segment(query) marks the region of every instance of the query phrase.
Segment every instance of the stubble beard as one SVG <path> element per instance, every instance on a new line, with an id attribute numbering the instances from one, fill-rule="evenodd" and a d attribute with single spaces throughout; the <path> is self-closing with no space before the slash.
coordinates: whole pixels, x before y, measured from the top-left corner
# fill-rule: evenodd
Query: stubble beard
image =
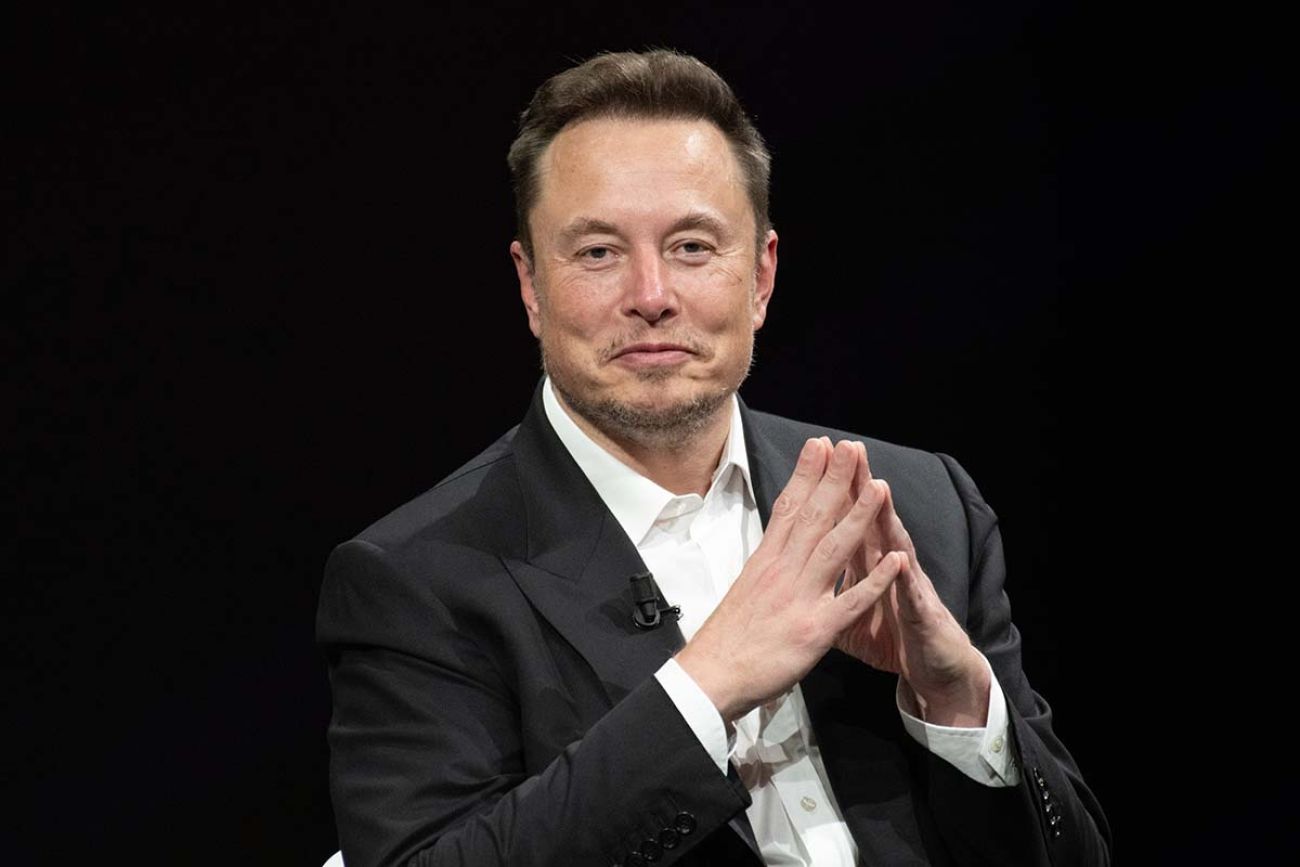
<path id="1" fill-rule="evenodd" d="M 634 443 L 643 447 L 675 450 L 690 447 L 697 437 L 708 428 L 747 375 L 753 363 L 753 345 L 751 341 L 748 361 L 735 381 L 666 405 L 639 404 L 610 397 L 591 396 L 574 387 L 563 365 L 557 365 L 547 351 L 545 341 L 540 341 L 542 366 L 553 386 L 568 407 L 616 442 Z M 650 386 L 666 383 L 678 373 L 671 369 L 658 369 L 637 372 L 638 379 Z"/>

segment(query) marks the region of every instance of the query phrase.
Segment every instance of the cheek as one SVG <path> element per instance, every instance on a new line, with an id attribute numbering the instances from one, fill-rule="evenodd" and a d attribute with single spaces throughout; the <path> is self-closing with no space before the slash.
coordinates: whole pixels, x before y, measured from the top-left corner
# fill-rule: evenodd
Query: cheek
<path id="1" fill-rule="evenodd" d="M 540 306 L 549 326 L 573 334 L 587 334 L 599 329 L 610 317 L 609 299 L 616 296 L 609 286 L 602 285 L 602 280 L 580 279 L 557 280 L 552 289 L 542 296 Z"/>

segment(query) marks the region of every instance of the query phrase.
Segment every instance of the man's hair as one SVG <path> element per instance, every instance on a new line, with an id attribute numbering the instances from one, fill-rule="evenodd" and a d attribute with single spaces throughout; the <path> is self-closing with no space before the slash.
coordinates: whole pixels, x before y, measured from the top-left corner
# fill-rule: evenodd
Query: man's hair
<path id="1" fill-rule="evenodd" d="M 538 161 L 550 143 L 568 125 L 593 118 L 700 119 L 712 122 L 725 136 L 744 175 L 756 225 L 756 241 L 760 250 L 770 226 L 768 210 L 770 167 L 770 155 L 761 136 L 744 111 L 729 85 L 710 67 L 691 56 L 663 49 L 644 52 L 604 53 L 548 79 L 538 89 L 520 117 L 519 132 L 508 153 L 516 204 L 517 236 L 530 262 L 534 254 L 528 218 L 539 194 Z"/>

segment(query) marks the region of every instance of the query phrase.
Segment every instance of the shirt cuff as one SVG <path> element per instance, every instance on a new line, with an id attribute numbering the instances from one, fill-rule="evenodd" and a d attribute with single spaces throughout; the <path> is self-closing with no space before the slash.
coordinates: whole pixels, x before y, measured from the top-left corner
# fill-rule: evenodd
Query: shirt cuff
<path id="1" fill-rule="evenodd" d="M 1019 771 L 1009 731 L 1009 721 L 1005 697 L 988 660 L 980 653 L 990 674 L 989 711 L 985 726 L 981 728 L 948 727 L 930 724 L 910 714 L 904 707 L 903 691 L 906 687 L 901 676 L 896 691 L 896 703 L 905 729 L 911 737 L 931 752 L 948 762 L 972 780 L 991 787 L 1005 787 L 1019 785 Z"/>
<path id="2" fill-rule="evenodd" d="M 720 714 L 708 697 L 693 679 L 674 659 L 670 658 L 654 675 L 721 773 L 726 774 L 731 744 L 724 724 Z"/>

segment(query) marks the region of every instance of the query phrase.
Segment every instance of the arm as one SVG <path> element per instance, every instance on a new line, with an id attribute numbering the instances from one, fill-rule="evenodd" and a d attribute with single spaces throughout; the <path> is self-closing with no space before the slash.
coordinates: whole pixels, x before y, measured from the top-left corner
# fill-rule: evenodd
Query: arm
<path id="1" fill-rule="evenodd" d="M 748 792 L 722 775 L 655 678 L 647 678 L 612 708 L 589 663 L 537 616 L 495 555 L 425 532 L 390 552 L 362 540 L 339 547 L 327 568 L 318 630 L 329 657 L 335 710 L 330 729 L 332 790 L 345 857 L 368 864 L 620 863 L 689 812 L 693 832 L 661 855 L 667 865 L 749 804 Z M 823 656 L 840 630 L 869 606 L 895 575 L 902 559 L 889 555 L 849 593 L 834 594 L 835 579 L 871 517 L 868 504 L 847 497 L 855 460 L 846 443 L 833 460 L 829 443 L 811 440 L 762 540 L 727 598 L 678 658 L 698 661 L 719 693 L 705 692 L 728 720 L 790 687 Z M 734 834 L 711 835 L 709 847 L 738 841 Z M 711 851 L 718 863 L 741 863 Z"/>
<path id="2" fill-rule="evenodd" d="M 1005 791 L 984 789 L 938 759 L 929 761 L 931 785 L 929 798 L 936 819 L 954 850 L 991 857 L 1013 857 L 1014 862 L 1065 865 L 1098 865 L 1110 863 L 1110 829 L 1095 797 L 1085 784 L 1072 758 L 1051 729 L 1051 708 L 1030 688 L 1021 666 L 1019 634 L 1011 620 L 1010 606 L 1004 590 L 1005 564 L 997 519 L 963 469 L 952 458 L 940 455 L 965 508 L 971 543 L 971 582 L 968 614 L 965 625 L 972 641 L 986 655 L 1005 693 L 1015 749 L 1020 759 L 1021 784 Z"/>
<path id="3" fill-rule="evenodd" d="M 961 864 L 1108 864 L 1109 834 L 1104 818 L 1069 756 L 1051 730 L 1047 705 L 1028 687 L 1021 669 L 1018 637 L 1003 588 L 1005 569 L 996 519 L 967 474 L 950 458 L 939 456 L 956 497 L 944 497 L 929 506 L 937 516 L 960 504 L 959 523 L 951 521 L 940 531 L 967 541 L 965 562 L 950 561 L 945 587 L 965 622 L 959 623 L 922 567 L 911 539 L 895 509 L 889 485 L 871 477 L 864 448 L 860 453 L 861 495 L 879 500 L 878 517 L 852 561 L 845 584 L 850 586 L 889 550 L 906 551 L 907 566 L 869 614 L 853 624 L 836 642 L 843 650 L 874 668 L 900 674 L 900 692 L 928 724 L 973 730 L 985 726 L 990 714 L 990 671 L 1004 693 L 1008 736 L 1002 746 L 1023 759 L 1015 785 L 993 788 L 956 769 L 951 761 L 930 752 L 924 753 L 919 791 L 928 803 L 939 834 Z"/>
<path id="4" fill-rule="evenodd" d="M 318 625 L 319 638 L 327 653 L 335 709 L 330 727 L 332 793 L 345 859 L 358 865 L 525 864 L 615 863 L 666 828 L 691 827 L 659 863 L 671 864 L 749 803 L 746 791 L 721 775 L 654 678 L 648 679 L 543 766 L 532 767 L 547 720 L 524 721 L 522 687 L 515 681 L 498 637 L 479 630 L 502 626 L 474 621 L 488 615 L 453 608 L 437 597 L 427 574 L 417 577 L 412 563 L 363 541 L 340 546 L 327 567 Z M 556 700 L 556 688 L 533 689 L 531 693 Z M 465 564 L 423 563 L 423 571 Z M 563 711 L 553 725 L 565 726 Z"/>

